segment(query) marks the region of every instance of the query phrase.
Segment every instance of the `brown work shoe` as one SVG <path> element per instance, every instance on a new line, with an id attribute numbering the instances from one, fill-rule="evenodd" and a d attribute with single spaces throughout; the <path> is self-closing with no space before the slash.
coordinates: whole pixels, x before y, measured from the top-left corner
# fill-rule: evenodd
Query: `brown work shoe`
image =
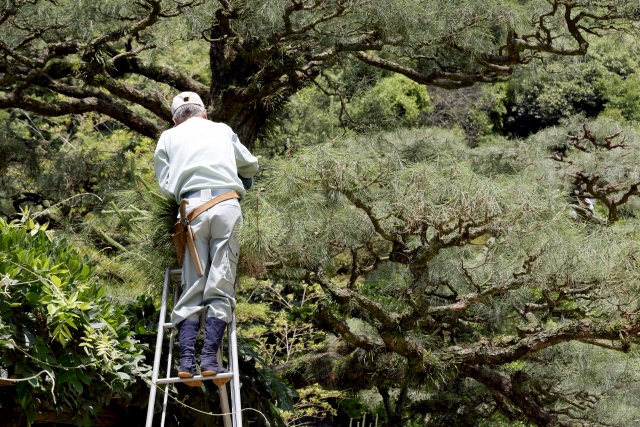
<path id="1" fill-rule="evenodd" d="M 202 385 L 202 381 L 200 380 L 195 380 L 193 381 L 185 381 L 184 384 L 188 386 L 195 387 L 201 387 Z M 192 376 L 194 375 L 189 372 L 179 372 L 177 377 L 184 378 L 189 378 L 194 377 Z"/>

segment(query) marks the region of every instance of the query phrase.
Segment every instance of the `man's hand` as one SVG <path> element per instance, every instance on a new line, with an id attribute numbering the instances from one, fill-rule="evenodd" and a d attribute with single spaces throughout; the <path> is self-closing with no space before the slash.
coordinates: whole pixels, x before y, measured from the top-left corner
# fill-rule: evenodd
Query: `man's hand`
<path id="1" fill-rule="evenodd" d="M 238 176 L 242 182 L 243 185 L 246 190 L 250 189 L 252 187 L 253 179 L 254 178 L 246 178 L 242 177 L 238 172 Z"/>

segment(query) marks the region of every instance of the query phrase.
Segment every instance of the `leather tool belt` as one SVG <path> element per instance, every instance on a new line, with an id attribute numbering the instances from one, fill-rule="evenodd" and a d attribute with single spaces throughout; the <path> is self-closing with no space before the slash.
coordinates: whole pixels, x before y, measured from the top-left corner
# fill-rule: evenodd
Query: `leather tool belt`
<path id="1" fill-rule="evenodd" d="M 176 252 L 178 260 L 178 266 L 182 269 L 185 252 L 185 247 L 187 247 L 191 255 L 198 276 L 202 277 L 204 273 L 197 251 L 195 244 L 195 236 L 190 224 L 194 219 L 204 212 L 216 205 L 224 201 L 235 198 L 240 199 L 239 194 L 235 191 L 230 191 L 213 198 L 196 208 L 188 215 L 186 215 L 186 207 L 189 203 L 189 199 L 182 199 L 180 205 L 180 217 L 174 226 L 174 233 L 170 236 L 176 248 Z"/>

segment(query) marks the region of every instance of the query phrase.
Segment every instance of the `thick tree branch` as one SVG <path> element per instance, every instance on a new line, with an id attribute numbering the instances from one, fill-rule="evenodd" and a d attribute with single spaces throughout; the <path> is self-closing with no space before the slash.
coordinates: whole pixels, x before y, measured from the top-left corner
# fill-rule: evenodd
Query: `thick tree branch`
<path id="1" fill-rule="evenodd" d="M 487 365 L 500 365 L 522 359 L 536 352 L 564 342 L 579 340 L 610 340 L 619 341 L 634 336 L 640 332 L 640 321 L 633 323 L 619 322 L 599 323 L 588 320 L 570 321 L 555 330 L 545 330 L 523 338 L 511 337 L 503 337 L 499 340 L 480 343 L 466 347 L 455 346 L 444 349 L 439 354 L 445 358 L 455 360 L 457 364 L 472 365 L 480 364 Z"/>
<path id="2" fill-rule="evenodd" d="M 472 378 L 488 387 L 489 389 L 502 395 L 508 398 L 517 405 L 518 409 L 525 413 L 529 420 L 540 426 L 573 426 L 573 423 L 561 421 L 555 416 L 544 410 L 538 403 L 526 385 L 521 382 L 526 381 L 517 372 L 511 380 L 499 374 L 485 365 L 473 365 L 463 367 L 459 370 L 463 375 Z"/>
<path id="3" fill-rule="evenodd" d="M 209 91 L 209 87 L 195 80 L 190 78 L 184 74 L 167 67 L 159 66 L 145 61 L 139 58 L 122 58 L 114 63 L 117 69 L 125 73 L 129 72 L 141 75 L 156 82 L 167 84 L 180 91 L 191 91 L 199 94 L 205 103 L 210 99 Z"/>
<path id="4" fill-rule="evenodd" d="M 77 114 L 96 111 L 106 115 L 124 124 L 133 130 L 141 134 L 150 138 L 155 139 L 161 134 L 162 128 L 134 114 L 132 111 L 120 104 L 108 101 L 97 97 L 60 101 L 56 103 L 43 102 L 31 97 L 16 95 L 9 93 L 0 98 L 0 108 L 21 108 L 46 116 L 60 116 L 72 114 Z"/>
<path id="5" fill-rule="evenodd" d="M 166 121 L 171 122 L 172 117 L 170 109 L 167 102 L 156 93 L 144 92 L 130 85 L 125 84 L 118 81 L 105 72 L 96 77 L 96 82 L 113 94 L 132 103 L 140 105 L 144 107 Z"/>
<path id="6" fill-rule="evenodd" d="M 380 342 L 375 342 L 365 335 L 357 335 L 353 333 L 345 321 L 336 316 L 325 304 L 319 304 L 318 309 L 318 314 L 320 322 L 327 327 L 328 330 L 339 336 L 349 343 L 359 348 L 361 348 L 367 351 L 376 350 L 384 350 L 385 348 L 384 344 Z"/>
<path id="7" fill-rule="evenodd" d="M 361 61 L 377 68 L 383 69 L 404 75 L 418 83 L 430 86 L 440 87 L 446 89 L 453 89 L 467 87 L 471 86 L 476 83 L 491 83 L 504 80 L 504 77 L 493 74 L 470 73 L 460 72 L 449 72 L 438 70 L 433 71 L 429 74 L 423 74 L 407 66 L 362 52 L 354 52 L 353 55 Z"/>

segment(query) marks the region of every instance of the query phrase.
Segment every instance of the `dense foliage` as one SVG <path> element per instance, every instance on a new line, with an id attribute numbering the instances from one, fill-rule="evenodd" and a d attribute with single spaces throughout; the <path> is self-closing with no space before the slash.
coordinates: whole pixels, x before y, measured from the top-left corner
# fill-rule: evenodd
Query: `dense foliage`
<path id="1" fill-rule="evenodd" d="M 299 1 L 109 1 L 96 4 L 66 0 L 10 0 L 0 8 L 0 210 L 7 220 L 0 222 L 0 378 L 21 379 L 44 370 L 50 373 L 0 389 L 0 414 L 15 424 L 27 420 L 90 424 L 122 422 L 140 423 L 147 396 L 145 380 L 153 354 L 144 348 L 154 343 L 162 269 L 176 265 L 166 231 L 175 218 L 175 206 L 157 195 L 151 162 L 155 138 L 170 122 L 169 101 L 177 91 L 192 90 L 203 96 L 211 119 L 228 122 L 261 159 L 262 170 L 245 201 L 238 301 L 243 406 L 261 410 L 274 426 L 308 425 L 319 419 L 341 426 L 377 419 L 382 426 L 425 426 L 634 425 L 638 418 L 637 297 L 638 143 L 637 2 L 627 1 Z M 208 383 L 201 388 L 170 387 L 169 421 L 176 425 L 220 424 L 217 389 Z M 244 413 L 251 425 L 267 425 L 258 413 Z"/>
<path id="2" fill-rule="evenodd" d="M 1 44 L 0 77 L 0 108 L 19 108 L 49 117 L 97 111 L 148 137 L 156 138 L 172 118 L 167 101 L 172 91 L 194 91 L 202 97 L 213 119 L 231 124 L 245 144 L 252 145 L 273 112 L 282 108 L 288 97 L 313 83 L 332 93 L 331 77 L 324 72 L 340 61 L 353 60 L 371 67 L 400 74 L 420 84 L 451 89 L 504 80 L 519 66 L 549 53 L 567 56 L 584 56 L 590 44 L 585 37 L 606 28 L 631 31 L 638 4 L 632 0 L 603 0 L 596 2 L 577 0 L 539 0 L 516 2 L 507 0 L 446 2 L 438 0 L 381 1 L 351 0 L 200 1 L 145 0 L 138 2 L 109 1 L 94 5 L 77 1 L 11 0 L 0 11 Z M 179 50 L 188 46 L 195 55 L 185 58 Z M 69 25 L 72 21 L 88 25 Z"/>
<path id="3" fill-rule="evenodd" d="M 625 352 L 632 351 L 640 325 L 636 312 L 638 292 L 636 268 L 636 204 L 627 204 L 638 192 L 639 177 L 635 163 L 639 146 L 636 131 L 605 120 L 593 124 L 597 131 L 575 122 L 541 133 L 524 142 L 504 142 L 468 149 L 462 136 L 435 129 L 411 130 L 336 141 L 301 151 L 295 161 L 286 158 L 271 165 L 273 173 L 262 192 L 254 194 L 247 204 L 244 240 L 247 256 L 262 260 L 269 275 L 302 278 L 288 293 L 312 284 L 321 287 L 328 298 L 317 303 L 314 324 L 341 337 L 344 348 L 320 349 L 304 375 L 299 374 L 296 360 L 280 369 L 299 384 L 319 382 L 331 388 L 377 388 L 385 405 L 391 410 L 390 385 L 403 389 L 395 403 L 406 411 L 387 410 L 389 426 L 432 414 L 428 425 L 449 425 L 456 416 L 477 421 L 490 415 L 496 407 L 514 419 L 527 419 L 539 425 L 570 425 L 586 416 L 604 422 L 626 402 L 610 402 L 616 392 L 605 388 L 612 375 L 622 389 L 635 388 L 636 376 L 620 377 L 616 370 L 634 359 L 625 358 L 604 368 L 603 376 L 580 386 L 560 373 L 570 365 L 583 376 L 585 367 L 574 366 L 567 354 L 577 353 L 594 364 L 584 346 L 564 344 L 574 341 Z M 595 214 L 583 207 L 584 197 L 598 199 Z M 461 406 L 446 407 L 458 398 L 466 402 Z M 636 415 L 619 416 L 624 424 Z M 476 400 L 464 400 L 469 392 Z"/>
<path id="4" fill-rule="evenodd" d="M 8 220 L 18 219 L 21 208 L 28 207 L 43 221 L 48 221 L 58 229 L 68 220 L 76 221 L 85 217 L 109 198 L 113 191 L 128 188 L 138 168 L 143 167 L 145 163 L 136 164 L 134 152 L 146 149 L 145 140 L 116 127 L 114 122 L 92 114 L 64 118 L 53 120 L 18 110 L 0 112 L 0 196 L 0 213 Z"/>
<path id="5" fill-rule="evenodd" d="M 46 228 L 25 217 L 25 223 L 7 223 L 0 218 L 0 267 L 2 290 L 0 301 L 0 362 L 5 378 L 21 378 L 30 377 L 44 370 L 49 373 L 25 382 L 17 382 L 17 399 L 29 423 L 38 418 L 46 420 L 46 412 L 64 413 L 69 420 L 90 425 L 102 408 L 114 398 L 128 400 L 143 387 L 142 378 L 148 375 L 149 367 L 145 364 L 142 349 L 135 340 L 124 312 L 103 295 L 108 288 L 101 285 L 87 260 L 65 241 L 47 233 Z M 3 407 L 11 408 L 15 403 L 3 393 Z"/>
<path id="6" fill-rule="evenodd" d="M 592 119 L 602 113 L 623 122 L 637 120 L 639 103 L 637 88 L 638 75 L 637 46 L 632 37 L 610 37 L 602 40 L 595 40 L 588 54 L 583 57 L 574 59 L 569 65 L 564 61 L 557 58 L 551 58 L 544 64 L 520 72 L 518 77 L 502 85 L 492 96 L 499 98 L 500 107 L 491 106 L 494 120 L 502 132 L 511 135 L 525 137 L 546 127 L 557 125 L 563 120 L 579 113 Z"/>

